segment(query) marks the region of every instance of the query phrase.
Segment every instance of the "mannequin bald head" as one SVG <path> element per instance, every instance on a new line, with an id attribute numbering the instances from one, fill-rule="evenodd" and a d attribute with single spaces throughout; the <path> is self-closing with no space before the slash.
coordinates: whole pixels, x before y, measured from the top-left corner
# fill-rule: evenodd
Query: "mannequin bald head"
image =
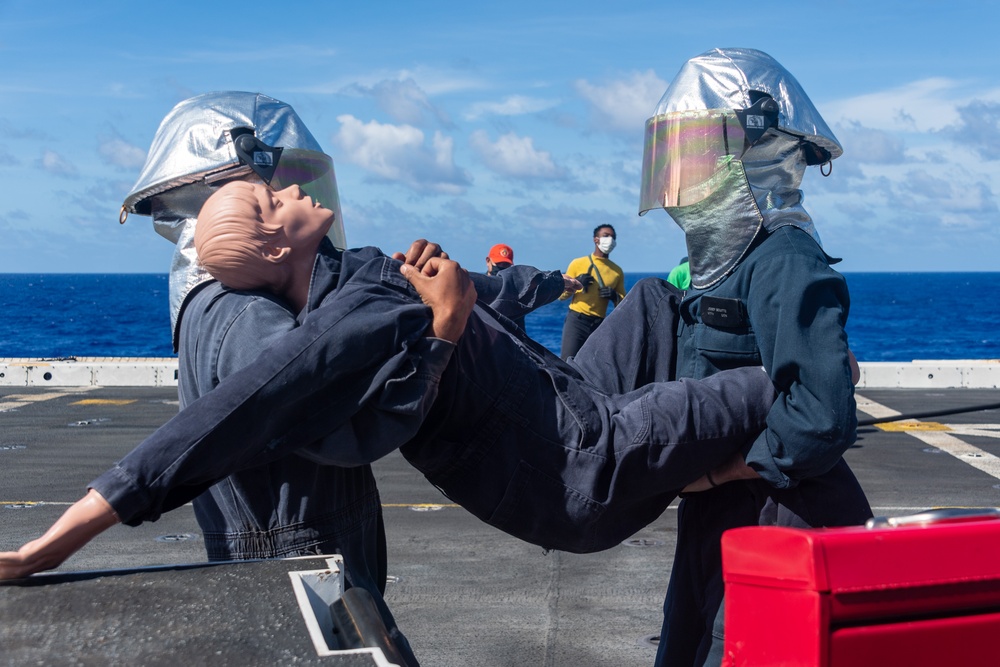
<path id="1" fill-rule="evenodd" d="M 304 305 L 317 250 L 334 221 L 335 213 L 313 201 L 297 184 L 276 192 L 264 184 L 235 181 L 224 185 L 205 202 L 199 214 L 195 232 L 195 245 L 201 264 L 219 281 L 231 288 L 248 290 L 265 289 L 289 299 L 300 308 Z"/>
<path id="2" fill-rule="evenodd" d="M 237 181 L 225 185 L 207 199 L 200 212 L 195 232 L 195 246 L 201 263 L 217 280 L 234 289 L 255 289 L 267 287 L 266 278 L 271 267 L 267 257 L 275 253 L 267 250 L 281 243 L 283 235 L 280 226 L 269 224 L 265 221 L 256 188 L 266 186 Z"/>

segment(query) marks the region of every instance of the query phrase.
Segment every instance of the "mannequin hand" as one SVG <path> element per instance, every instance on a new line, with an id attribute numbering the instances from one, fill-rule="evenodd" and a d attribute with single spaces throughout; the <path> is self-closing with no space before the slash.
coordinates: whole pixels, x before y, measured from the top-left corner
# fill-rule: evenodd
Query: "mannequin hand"
<path id="1" fill-rule="evenodd" d="M 477 294 L 467 273 L 458 263 L 451 260 L 436 257 L 428 260 L 421 270 L 407 264 L 401 266 L 401 272 L 416 290 L 425 304 L 431 308 L 433 316 L 431 331 L 432 336 L 457 343 L 463 332 L 476 300 Z"/>
<path id="2" fill-rule="evenodd" d="M 563 273 L 564 287 L 563 295 L 569 295 L 583 289 L 583 287 L 579 280 Z"/>
<path id="3" fill-rule="evenodd" d="M 16 552 L 0 553 L 0 579 L 18 578 L 57 567 L 74 553 L 99 534 L 120 521 L 113 509 L 97 491 L 90 490 L 87 495 L 69 508 L 49 529 L 43 536 L 24 545 Z"/>

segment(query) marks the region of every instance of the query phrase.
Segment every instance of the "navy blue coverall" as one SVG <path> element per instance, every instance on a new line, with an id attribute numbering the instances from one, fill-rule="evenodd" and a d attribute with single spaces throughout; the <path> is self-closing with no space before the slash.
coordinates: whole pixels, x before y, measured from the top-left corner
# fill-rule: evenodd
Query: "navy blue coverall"
<path id="1" fill-rule="evenodd" d="M 586 343 L 573 362 L 604 391 L 627 391 L 642 384 L 679 377 L 712 378 L 728 369 L 765 366 L 780 394 L 768 415 L 765 430 L 747 439 L 742 448 L 748 463 L 760 473 L 762 480 L 733 482 L 684 498 L 680 505 L 678 539 L 666 602 L 656 665 L 719 665 L 722 657 L 723 599 L 720 540 L 722 532 L 733 527 L 756 525 L 811 527 L 863 524 L 872 513 L 859 483 L 841 456 L 856 439 L 856 408 L 848 361 L 848 344 L 844 327 L 850 307 L 845 278 L 829 266 L 829 258 L 807 233 L 788 225 L 760 237 L 732 274 L 708 289 L 687 291 L 683 295 L 662 280 L 642 280 L 608 319 L 623 335 Z M 661 340 L 654 332 L 674 327 L 677 337 Z M 705 317 L 706 305 L 715 309 L 715 317 Z"/>
<path id="2" fill-rule="evenodd" d="M 418 664 L 383 598 L 387 573 L 386 540 L 379 493 L 370 465 L 347 467 L 331 465 L 310 453 L 319 443 L 270 462 L 235 472 L 192 500 L 209 561 L 279 558 L 320 554 L 342 554 L 346 586 L 365 588 L 372 596 L 390 634 L 411 665 Z M 298 326 L 295 317 L 284 302 L 268 293 L 231 290 L 214 281 L 196 287 L 182 305 L 179 332 L 179 369 L 178 386 L 181 410 L 216 387 L 221 380 L 254 361 L 271 342 Z"/>
<path id="3" fill-rule="evenodd" d="M 579 552 L 596 551 L 615 545 L 656 518 L 683 486 L 724 461 L 760 428 L 774 397 L 772 384 L 761 368 L 736 369 L 705 380 L 653 384 L 626 394 L 607 394 L 595 388 L 582 374 L 541 347 L 489 306 L 478 302 L 457 345 L 424 336 L 432 315 L 399 271 L 400 264 L 372 248 L 341 252 L 324 243 L 317 257 L 309 301 L 300 326 L 273 343 L 255 363 L 223 380 L 218 387 L 187 407 L 91 485 L 105 497 L 126 524 L 139 524 L 192 499 L 212 484 L 235 471 L 266 462 L 335 432 L 344 462 L 366 463 L 402 445 L 404 455 L 447 495 L 479 517 L 518 538 L 548 548 Z M 484 296 L 502 309 L 507 298 L 503 292 Z"/>

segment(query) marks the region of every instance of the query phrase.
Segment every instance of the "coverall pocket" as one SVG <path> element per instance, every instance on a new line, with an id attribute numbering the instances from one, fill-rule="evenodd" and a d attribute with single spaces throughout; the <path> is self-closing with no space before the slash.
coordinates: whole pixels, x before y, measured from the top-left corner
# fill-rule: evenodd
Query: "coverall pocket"
<path id="1" fill-rule="evenodd" d="M 745 329 L 724 330 L 700 323 L 695 325 L 694 336 L 694 342 L 699 354 L 707 360 L 718 370 L 722 370 L 761 364 L 755 334 L 749 328 Z"/>
<path id="2" fill-rule="evenodd" d="M 593 549 L 596 529 L 604 509 L 601 505 L 562 482 L 552 478 L 524 462 L 520 462 L 507 487 L 505 494 L 489 521 L 491 525 L 518 538 L 545 548 L 577 553 L 587 553 Z"/>

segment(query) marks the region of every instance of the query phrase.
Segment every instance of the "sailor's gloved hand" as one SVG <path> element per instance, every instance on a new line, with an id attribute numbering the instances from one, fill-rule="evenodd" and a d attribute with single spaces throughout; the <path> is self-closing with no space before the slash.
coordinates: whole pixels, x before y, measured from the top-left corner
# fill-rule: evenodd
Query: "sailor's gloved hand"
<path id="1" fill-rule="evenodd" d="M 594 280 L 593 276 L 588 273 L 580 274 L 581 275 L 576 276 L 576 280 L 579 281 L 582 287 L 582 291 L 586 291 L 593 282 Z"/>
<path id="2" fill-rule="evenodd" d="M 599 288 L 599 296 L 602 298 L 614 301 L 617 296 L 617 292 L 615 292 L 612 288 L 608 287 Z"/>

